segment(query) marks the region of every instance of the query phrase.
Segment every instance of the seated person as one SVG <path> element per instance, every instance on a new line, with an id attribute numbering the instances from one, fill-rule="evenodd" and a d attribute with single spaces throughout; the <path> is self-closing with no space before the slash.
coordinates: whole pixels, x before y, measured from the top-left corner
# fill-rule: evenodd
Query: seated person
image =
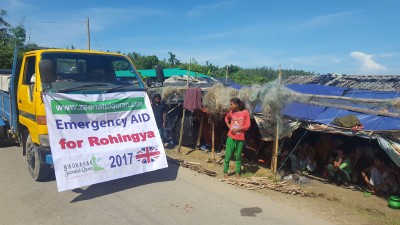
<path id="1" fill-rule="evenodd" d="M 361 176 L 361 171 L 371 166 L 374 162 L 374 158 L 373 149 L 369 146 L 363 146 L 357 145 L 354 149 L 351 154 L 351 160 L 353 168 L 352 169 L 353 172 L 352 181 L 355 185 L 356 184 L 364 179 Z"/>
<path id="2" fill-rule="evenodd" d="M 308 142 L 305 143 L 300 145 L 299 144 L 298 150 L 291 155 L 290 154 L 291 170 L 293 173 L 297 173 L 303 171 L 313 172 L 316 168 L 315 153 L 314 149 L 310 146 Z"/>
<path id="3" fill-rule="evenodd" d="M 335 144 L 334 139 L 330 136 L 332 135 L 320 134 L 321 135 L 320 137 L 315 144 L 316 156 L 318 163 L 318 168 L 323 168 L 328 162 L 329 156 L 333 148 L 334 149 L 335 148 Z"/>
<path id="4" fill-rule="evenodd" d="M 343 182 L 345 183 L 350 182 L 352 170 L 351 161 L 349 157 L 349 150 L 344 148 L 344 146 L 339 146 L 337 147 L 338 151 L 338 156 L 334 159 L 333 163 L 329 163 L 326 167 L 328 171 L 330 178 L 336 180 L 336 182 Z"/>
<path id="5" fill-rule="evenodd" d="M 386 163 L 387 162 L 386 155 L 382 153 L 377 154 L 373 165 L 368 168 L 364 169 L 361 173 L 363 178 L 367 185 L 369 190 L 372 192 L 380 194 L 392 194 L 397 193 L 399 188 L 400 174 L 399 172 L 387 166 Z"/>

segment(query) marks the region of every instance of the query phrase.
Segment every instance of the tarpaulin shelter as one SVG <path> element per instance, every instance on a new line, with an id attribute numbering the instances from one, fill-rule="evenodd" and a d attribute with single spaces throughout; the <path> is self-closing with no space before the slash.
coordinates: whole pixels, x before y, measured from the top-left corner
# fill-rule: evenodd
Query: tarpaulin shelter
<path id="1" fill-rule="evenodd" d="M 364 138 L 376 139 L 393 162 L 400 166 L 400 118 L 396 114 L 399 110 L 397 109 L 396 101 L 400 96 L 400 77 L 394 76 L 359 76 L 329 75 L 322 75 L 318 76 L 291 76 L 285 82 L 286 87 L 298 93 L 312 95 L 337 96 L 340 98 L 336 98 L 325 99 L 322 105 L 316 105 L 311 103 L 297 102 L 292 102 L 288 103 L 284 106 L 282 114 L 286 118 L 301 122 L 303 127 L 312 131 L 332 133 L 338 133 L 350 136 L 356 136 Z M 352 115 L 358 118 L 363 126 L 362 130 L 354 130 L 334 124 L 334 120 L 348 115 Z M 366 102 L 350 101 L 346 99 L 357 99 L 382 100 L 381 103 L 387 103 L 379 106 L 372 101 L 370 103 Z M 356 110 L 348 110 L 347 108 L 361 109 L 362 113 Z"/>

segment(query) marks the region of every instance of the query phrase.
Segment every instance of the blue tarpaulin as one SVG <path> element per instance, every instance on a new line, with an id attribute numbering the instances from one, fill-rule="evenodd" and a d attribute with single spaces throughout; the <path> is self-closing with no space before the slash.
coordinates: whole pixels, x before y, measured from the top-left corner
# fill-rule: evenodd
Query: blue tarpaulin
<path id="1" fill-rule="evenodd" d="M 295 118 L 299 120 L 304 120 L 328 125 L 332 125 L 333 119 L 349 115 L 355 115 L 364 126 L 364 130 L 380 131 L 391 130 L 400 130 L 400 118 L 382 116 L 367 114 L 335 108 L 311 105 L 302 103 L 293 102 L 288 104 L 284 107 L 283 114 L 286 116 Z M 302 84 L 304 85 L 293 84 L 286 87 L 300 93 L 318 95 L 328 95 L 370 99 L 392 99 L 400 96 L 398 92 L 383 92 L 364 90 L 349 89 L 338 87 L 327 86 L 311 84 Z M 341 100 L 332 99 L 326 101 L 326 102 L 354 107 L 377 110 L 376 105 L 367 103 L 357 103 Z M 390 107 L 388 111 L 392 111 Z"/>

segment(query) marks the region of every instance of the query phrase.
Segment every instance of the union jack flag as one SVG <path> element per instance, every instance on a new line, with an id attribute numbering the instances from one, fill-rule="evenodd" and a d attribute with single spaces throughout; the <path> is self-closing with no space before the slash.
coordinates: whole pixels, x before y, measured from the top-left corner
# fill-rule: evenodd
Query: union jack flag
<path id="1" fill-rule="evenodd" d="M 137 152 L 136 159 L 138 161 L 145 164 L 149 164 L 155 161 L 159 158 L 160 154 L 160 151 L 155 147 L 144 147 Z"/>

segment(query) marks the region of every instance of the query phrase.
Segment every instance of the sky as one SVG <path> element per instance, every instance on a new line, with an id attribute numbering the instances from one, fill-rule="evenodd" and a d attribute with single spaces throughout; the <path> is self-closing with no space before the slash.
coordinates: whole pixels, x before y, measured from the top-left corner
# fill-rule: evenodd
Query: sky
<path id="1" fill-rule="evenodd" d="M 22 20 L 27 32 L 27 40 L 41 46 L 63 48 L 73 46 L 79 49 L 87 49 L 87 18 L 89 18 L 91 38 L 91 49 L 96 50 L 127 53 L 137 52 L 142 55 L 155 55 L 161 60 L 169 58 L 168 52 L 172 52 L 181 62 L 188 62 L 192 59 L 205 66 L 206 62 L 222 67 L 226 65 L 237 65 L 244 68 L 266 67 L 303 70 L 321 74 L 333 73 L 342 74 L 400 75 L 400 0 L 284 0 L 201 0 L 182 1 L 146 0 L 98 0 L 94 1 L 84 0 L 0 0 L 0 9 L 5 9 L 8 13 L 5 20 L 16 27 Z"/>

